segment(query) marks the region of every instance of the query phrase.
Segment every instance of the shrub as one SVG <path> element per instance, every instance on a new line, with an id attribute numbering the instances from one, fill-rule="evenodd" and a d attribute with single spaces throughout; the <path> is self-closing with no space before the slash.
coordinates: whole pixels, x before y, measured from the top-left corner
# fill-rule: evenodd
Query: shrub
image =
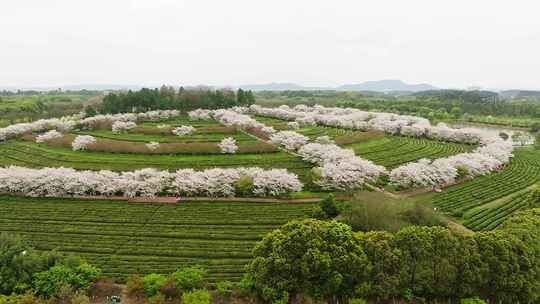
<path id="1" fill-rule="evenodd" d="M 333 218 L 339 215 L 339 210 L 335 200 L 335 198 L 333 194 L 329 194 L 325 199 L 321 201 L 320 205 L 321 209 L 324 213 L 326 216 L 326 218 Z"/>
<path id="2" fill-rule="evenodd" d="M 460 304 L 485 304 L 486 302 L 478 297 L 472 297 L 474 298 L 469 298 L 461 299 Z"/>
<path id="3" fill-rule="evenodd" d="M 182 303 L 185 304 L 209 304 L 210 302 L 210 293 L 206 290 L 201 289 L 197 289 L 192 291 L 184 293 L 182 297 Z"/>
<path id="4" fill-rule="evenodd" d="M 351 299 L 349 302 L 349 304 L 367 304 L 367 302 L 363 299 L 357 298 L 353 298 L 355 299 Z"/>
<path id="5" fill-rule="evenodd" d="M 165 304 L 166 302 L 166 301 L 165 297 L 161 294 L 157 294 L 149 298 L 148 299 L 146 302 L 148 304 Z"/>
<path id="6" fill-rule="evenodd" d="M 202 267 L 198 266 L 190 266 L 192 267 L 181 268 L 174 272 L 171 276 L 175 279 L 178 290 L 182 292 L 191 290 L 195 289 L 199 289 L 203 287 L 204 279 L 206 275 L 206 271 Z"/>
<path id="7" fill-rule="evenodd" d="M 228 281 L 221 281 L 216 284 L 216 289 L 218 294 L 221 296 L 227 297 L 231 295 L 233 291 L 234 285 L 232 282 Z"/>
<path id="8" fill-rule="evenodd" d="M 89 304 L 91 303 L 89 298 L 87 295 L 82 292 L 78 291 L 72 296 L 71 300 L 71 304 Z"/>
<path id="9" fill-rule="evenodd" d="M 142 278 L 138 275 L 131 275 L 128 279 L 126 283 L 126 289 L 128 296 L 138 299 L 143 298 L 145 295 L 145 291 L 144 284 Z"/>
<path id="10" fill-rule="evenodd" d="M 244 195 L 249 195 L 253 193 L 254 183 L 254 178 L 250 176 L 246 175 L 244 175 L 239 178 L 234 184 L 237 194 Z"/>
<path id="11" fill-rule="evenodd" d="M 443 220 L 441 219 L 440 215 L 435 212 L 433 208 L 417 203 L 415 203 L 414 207 L 405 211 L 401 213 L 401 216 L 408 222 L 414 225 L 425 226 L 444 226 Z"/>
<path id="12" fill-rule="evenodd" d="M 463 166 L 458 166 L 457 169 L 458 177 L 460 177 L 460 178 L 468 176 L 470 174 L 470 170 L 467 167 Z"/>
<path id="13" fill-rule="evenodd" d="M 179 292 L 176 286 L 176 282 L 173 277 L 168 277 L 166 281 L 160 289 L 161 294 L 163 294 L 167 299 L 171 299 L 175 298 L 179 296 Z"/>
<path id="14" fill-rule="evenodd" d="M 51 297 L 59 292 L 59 288 L 65 285 L 72 288 L 87 290 L 100 274 L 100 270 L 86 263 L 81 264 L 76 266 L 57 265 L 46 271 L 42 272 L 36 274 L 33 282 L 36 293 Z"/>
<path id="15" fill-rule="evenodd" d="M 167 279 L 164 275 L 152 273 L 145 276 L 142 279 L 143 284 L 145 292 L 147 296 L 152 296 L 158 293 L 163 285 L 164 285 Z"/>
<path id="16" fill-rule="evenodd" d="M 93 284 L 89 290 L 89 293 L 91 297 L 102 298 L 104 298 L 108 296 L 117 295 L 121 294 L 121 288 L 117 285 L 114 283 L 113 279 L 109 278 L 103 278 L 99 279 Z"/>

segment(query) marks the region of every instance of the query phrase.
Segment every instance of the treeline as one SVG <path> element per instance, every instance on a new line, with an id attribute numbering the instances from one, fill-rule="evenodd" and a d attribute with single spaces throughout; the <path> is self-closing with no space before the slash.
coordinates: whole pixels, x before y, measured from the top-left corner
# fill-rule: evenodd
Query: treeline
<path id="1" fill-rule="evenodd" d="M 253 290 L 267 300 L 290 300 L 302 295 L 323 299 L 331 303 L 345 303 L 354 298 L 362 298 L 384 303 L 400 299 L 432 303 L 439 300 L 454 303 L 465 298 L 480 297 L 492 303 L 540 303 L 540 209 L 531 209 L 517 214 L 495 231 L 467 234 L 457 233 L 442 227 L 410 226 L 395 233 L 383 232 L 353 232 L 348 225 L 334 221 L 303 220 L 291 222 L 266 236 L 254 249 L 254 258 L 248 267 L 248 273 L 245 280 L 251 284 Z"/>
<path id="2" fill-rule="evenodd" d="M 476 115 L 510 116 L 513 117 L 540 117 L 540 102 L 528 100 L 514 100 L 493 95 L 482 91 L 476 92 L 456 91 L 462 93 L 451 93 L 445 94 L 438 91 L 432 92 L 428 91 L 419 93 L 412 98 L 410 97 L 396 98 L 389 98 L 382 100 L 377 100 L 367 99 L 352 101 L 350 100 L 339 102 L 337 106 L 358 108 L 365 110 L 373 110 L 393 112 L 405 114 L 417 114 L 429 118 L 458 118 L 465 114 Z"/>
<path id="3" fill-rule="evenodd" d="M 163 86 L 159 89 L 152 89 L 144 88 L 139 91 L 129 91 L 125 93 L 111 93 L 104 97 L 102 107 L 102 113 L 143 112 L 153 110 L 176 109 L 185 111 L 200 108 L 210 109 L 227 108 L 235 106 L 249 106 L 255 103 L 255 98 L 252 92 L 239 89 L 236 92 L 228 89 L 217 90 L 209 89 L 185 89 L 181 87 L 177 91 L 174 87 L 168 86 Z"/>

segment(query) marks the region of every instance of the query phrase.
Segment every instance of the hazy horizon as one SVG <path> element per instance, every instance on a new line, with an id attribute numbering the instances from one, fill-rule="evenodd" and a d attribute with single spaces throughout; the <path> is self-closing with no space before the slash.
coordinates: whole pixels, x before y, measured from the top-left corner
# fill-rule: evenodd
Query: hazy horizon
<path id="1" fill-rule="evenodd" d="M 0 87 L 52 87 L 104 84 L 153 86 L 168 84 L 227 86 L 273 83 L 293 83 L 305 86 L 336 86 L 385 79 L 399 79 L 410 84 L 426 83 L 442 88 L 463 88 L 478 86 L 487 89 L 540 89 L 536 74 L 540 67 L 540 20 L 535 16 L 540 6 L 536 1 L 519 0 L 515 1 L 406 1 L 229 1 L 225 2 L 160 0 L 70 1 L 5 0 L 0 3 L 0 18 L 2 55 L 0 59 Z"/>

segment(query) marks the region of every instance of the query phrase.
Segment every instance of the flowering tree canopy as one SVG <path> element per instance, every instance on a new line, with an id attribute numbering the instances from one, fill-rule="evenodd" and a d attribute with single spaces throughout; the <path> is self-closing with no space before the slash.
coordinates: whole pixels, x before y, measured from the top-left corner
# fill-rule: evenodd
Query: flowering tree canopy
<path id="1" fill-rule="evenodd" d="M 258 168 L 212 169 L 201 171 L 195 171 L 191 169 L 182 169 L 174 173 L 149 168 L 130 172 L 122 172 L 118 173 L 104 170 L 100 171 L 79 171 L 69 168 L 54 168 L 34 169 L 11 166 L 6 168 L 0 168 L 0 192 L 22 193 L 31 196 L 47 196 L 54 197 L 72 195 L 112 195 L 118 193 L 128 197 L 141 196 L 153 197 L 161 194 L 188 195 L 229 196 L 235 195 L 235 182 L 243 176 L 251 176 L 254 181 L 253 193 L 257 195 L 279 195 L 302 190 L 302 185 L 295 174 L 290 173 L 283 169 L 265 170 Z"/>
<path id="2" fill-rule="evenodd" d="M 181 136 L 183 136 L 191 134 L 195 132 L 195 128 L 193 126 L 187 125 L 183 125 L 181 126 L 176 128 L 171 131 L 174 135 Z"/>
<path id="3" fill-rule="evenodd" d="M 115 121 L 112 125 L 112 132 L 115 133 L 122 133 L 130 130 L 136 127 L 137 126 L 136 123 L 135 123 L 131 121 L 123 122 L 125 121 Z"/>
<path id="4" fill-rule="evenodd" d="M 238 147 L 235 139 L 231 137 L 226 137 L 228 138 L 224 138 L 218 145 L 222 153 L 233 154 L 238 150 Z"/>
<path id="5" fill-rule="evenodd" d="M 90 144 L 92 144 L 96 142 L 96 138 L 92 136 L 88 135 L 79 135 L 73 140 L 72 145 L 72 149 L 75 151 L 82 150 L 86 150 Z"/>
<path id="6" fill-rule="evenodd" d="M 60 138 L 63 136 L 62 133 L 59 132 L 55 130 L 51 130 L 43 134 L 36 136 L 36 143 L 41 143 L 58 138 Z"/>

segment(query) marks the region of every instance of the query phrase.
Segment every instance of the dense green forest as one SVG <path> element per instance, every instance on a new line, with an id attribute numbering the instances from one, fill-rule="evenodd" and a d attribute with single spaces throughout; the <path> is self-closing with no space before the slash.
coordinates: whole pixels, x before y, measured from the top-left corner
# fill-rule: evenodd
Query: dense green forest
<path id="1" fill-rule="evenodd" d="M 103 98 L 102 113 L 140 112 L 159 109 L 167 109 L 190 110 L 200 108 L 216 109 L 237 106 L 248 106 L 255 103 L 255 98 L 252 92 L 239 89 L 236 92 L 231 90 L 193 89 L 185 89 L 181 86 L 178 90 L 171 86 L 163 86 L 159 89 L 144 89 L 135 92 L 131 91 L 124 93 L 110 93 Z"/>

